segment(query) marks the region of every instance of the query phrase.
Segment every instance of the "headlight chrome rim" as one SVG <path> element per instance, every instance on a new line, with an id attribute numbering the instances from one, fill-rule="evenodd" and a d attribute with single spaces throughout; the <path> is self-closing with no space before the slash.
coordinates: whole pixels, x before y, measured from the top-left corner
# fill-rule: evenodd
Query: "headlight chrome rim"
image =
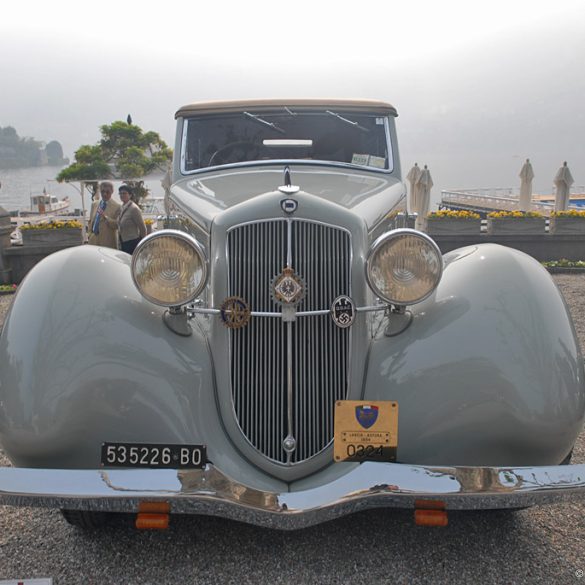
<path id="1" fill-rule="evenodd" d="M 143 297 L 154 304 L 165 307 L 178 307 L 183 306 L 191 302 L 200 295 L 207 285 L 208 275 L 208 263 L 207 256 L 203 247 L 195 238 L 184 232 L 172 229 L 166 229 L 153 232 L 144 237 L 139 243 L 132 256 L 131 271 L 133 282 L 137 289 Z M 140 256 L 140 252 L 152 241 L 162 237 L 173 237 L 182 240 L 192 247 L 194 251 L 199 257 L 202 269 L 202 277 L 200 283 L 187 300 L 183 299 L 179 302 L 165 302 L 152 296 L 145 292 L 138 282 L 136 276 L 136 265 Z"/>
<path id="2" fill-rule="evenodd" d="M 402 228 L 387 232 L 378 237 L 372 245 L 368 254 L 366 262 L 366 281 L 373 292 L 380 298 L 389 304 L 397 306 L 410 306 L 422 302 L 433 294 L 441 280 L 444 267 L 442 256 L 440 249 L 434 240 L 424 233 L 414 229 L 406 228 Z M 412 236 L 421 239 L 428 245 L 437 256 L 439 261 L 439 270 L 435 285 L 426 293 L 412 300 L 405 301 L 391 298 L 377 287 L 371 275 L 373 261 L 382 246 L 386 245 L 389 241 L 405 236 Z"/>

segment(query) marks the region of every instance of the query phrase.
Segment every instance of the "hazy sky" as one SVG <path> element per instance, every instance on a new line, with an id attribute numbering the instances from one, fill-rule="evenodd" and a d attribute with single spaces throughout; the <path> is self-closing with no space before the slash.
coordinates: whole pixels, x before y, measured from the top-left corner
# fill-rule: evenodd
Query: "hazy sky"
<path id="1" fill-rule="evenodd" d="M 515 186 L 523 159 L 530 156 L 536 173 L 535 188 L 550 191 L 553 175 L 564 159 L 568 161 L 577 184 L 585 184 L 585 80 L 582 62 L 585 58 L 585 2 L 578 0 L 491 0 L 482 4 L 468 1 L 324 2 L 183 2 L 172 0 L 152 4 L 105 0 L 96 3 L 35 0 L 3 3 L 0 20 L 0 126 L 13 125 L 20 134 L 47 141 L 58 139 L 70 157 L 79 145 L 98 141 L 99 126 L 132 114 L 133 120 L 145 129 L 158 131 L 171 145 L 174 139 L 174 112 L 185 103 L 205 99 L 264 97 L 363 97 L 387 100 L 397 106 L 403 173 L 416 161 L 430 166 L 436 187 Z"/>

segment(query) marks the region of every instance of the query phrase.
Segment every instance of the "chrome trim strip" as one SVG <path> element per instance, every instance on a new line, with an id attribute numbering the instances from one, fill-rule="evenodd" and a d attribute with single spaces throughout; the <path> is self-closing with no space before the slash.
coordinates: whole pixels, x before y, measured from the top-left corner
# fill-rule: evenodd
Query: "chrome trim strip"
<path id="1" fill-rule="evenodd" d="M 285 440 L 287 440 L 292 437 L 294 440 L 293 411 L 293 398 L 294 394 L 293 381 L 293 327 L 293 322 L 286 322 L 287 348 L 287 432 L 287 436 Z M 292 461 L 292 454 L 293 450 L 289 449 L 285 449 L 286 453 L 286 464 L 290 465 Z"/>
<path id="2" fill-rule="evenodd" d="M 188 307 L 186 311 L 190 314 L 199 314 L 218 315 L 221 313 L 220 309 L 210 308 Z M 332 313 L 330 309 L 321 309 L 323 310 L 304 311 L 296 312 L 294 317 L 301 317 L 325 315 Z M 373 306 L 356 307 L 356 312 L 366 312 L 383 311 L 388 309 L 389 305 L 377 305 Z M 278 318 L 282 318 L 282 312 L 273 312 L 251 311 L 250 315 L 257 317 Z"/>
<path id="3" fill-rule="evenodd" d="M 415 508 L 415 500 L 430 499 L 442 501 L 447 510 L 472 510 L 510 508 L 585 499 L 585 464 L 561 466 L 525 467 L 439 467 L 384 463 L 365 463 L 358 465 L 340 463 L 348 466 L 348 472 L 343 476 L 313 488 L 287 492 L 264 491 L 236 482 L 209 464 L 204 470 L 72 470 L 0 468 L 0 505 L 25 506 L 136 513 L 141 502 L 163 501 L 171 503 L 171 513 L 202 514 L 232 519 L 257 525 L 286 530 L 303 528 L 366 509 L 379 508 Z"/>
<path id="4" fill-rule="evenodd" d="M 192 176 L 204 173 L 238 168 L 276 166 L 281 167 L 285 165 L 313 166 L 318 167 L 330 167 L 365 171 L 380 174 L 390 175 L 394 173 L 395 169 L 381 169 L 374 167 L 329 161 L 294 159 L 273 159 L 264 161 L 251 161 L 206 167 L 192 171 L 187 171 L 182 168 L 181 172 L 183 176 Z"/>

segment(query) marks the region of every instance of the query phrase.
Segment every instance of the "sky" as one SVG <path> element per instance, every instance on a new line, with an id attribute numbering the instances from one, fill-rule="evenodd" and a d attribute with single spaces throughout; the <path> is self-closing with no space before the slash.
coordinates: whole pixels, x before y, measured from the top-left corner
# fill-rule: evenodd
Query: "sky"
<path id="1" fill-rule="evenodd" d="M 397 123 L 404 176 L 415 161 L 429 166 L 437 189 L 518 186 L 521 164 L 530 156 L 535 172 L 534 190 L 550 193 L 555 172 L 566 159 L 577 185 L 585 185 L 585 78 L 582 62 L 585 56 L 585 2 L 574 0 L 441 1 L 327 2 L 299 0 L 289 3 L 261 1 L 209 3 L 168 0 L 154 4 L 105 0 L 95 3 L 64 0 L 5 2 L 0 12 L 0 126 L 14 125 L 20 135 L 46 141 L 59 140 L 70 158 L 80 145 L 98 142 L 100 125 L 131 116 L 144 130 L 155 130 L 174 147 L 174 112 L 182 105 L 198 100 L 267 97 L 353 97 L 389 100 L 399 111 Z"/>

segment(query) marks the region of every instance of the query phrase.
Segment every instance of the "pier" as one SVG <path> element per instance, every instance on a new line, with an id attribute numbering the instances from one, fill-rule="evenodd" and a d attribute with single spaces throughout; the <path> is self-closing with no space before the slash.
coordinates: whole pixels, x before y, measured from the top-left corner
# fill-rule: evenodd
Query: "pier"
<path id="1" fill-rule="evenodd" d="M 517 188 L 479 188 L 477 189 L 447 190 L 441 191 L 441 199 L 438 205 L 440 209 L 449 209 L 459 211 L 471 211 L 477 213 L 484 219 L 490 213 L 496 211 L 518 211 L 518 200 L 519 194 Z M 554 209 L 555 196 L 534 194 L 532 198 L 532 211 L 537 211 L 548 217 Z M 585 209 L 585 186 L 578 186 L 571 189 L 570 209 Z"/>

